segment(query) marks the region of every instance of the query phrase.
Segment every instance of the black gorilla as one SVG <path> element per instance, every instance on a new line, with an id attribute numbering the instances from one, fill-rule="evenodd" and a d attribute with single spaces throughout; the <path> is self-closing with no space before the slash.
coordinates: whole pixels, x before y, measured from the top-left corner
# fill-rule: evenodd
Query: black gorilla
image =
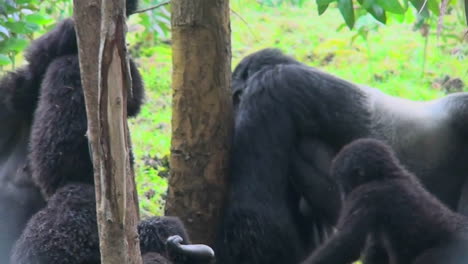
<path id="1" fill-rule="evenodd" d="M 81 85 L 78 55 L 61 56 L 52 62 L 49 66 L 43 81 L 37 108 L 34 115 L 30 143 L 30 153 L 29 157 L 33 179 L 47 197 L 55 193 L 56 189 L 70 182 L 77 182 L 94 183 L 93 168 L 88 147 L 88 140 L 86 136 L 87 122 L 83 91 Z M 133 85 L 133 93 L 128 95 L 127 112 L 129 117 L 135 116 L 139 112 L 143 97 L 143 84 L 139 73 L 134 63 L 130 60 L 130 68 Z"/>
<path id="2" fill-rule="evenodd" d="M 210 264 L 214 259 L 214 253 L 212 249 L 205 245 L 188 245 L 190 241 L 182 222 L 176 217 L 154 217 L 143 221 L 138 226 L 138 232 L 140 235 L 140 248 L 143 256 L 155 252 L 161 254 L 165 259 L 169 259 L 172 263 L 179 264 Z M 154 257 L 154 253 L 150 255 Z"/>
<path id="3" fill-rule="evenodd" d="M 150 252 L 142 255 L 142 260 L 143 264 L 172 264 L 172 263 L 161 255 L 161 254 L 153 252 Z"/>
<path id="4" fill-rule="evenodd" d="M 381 139 L 389 143 L 408 169 L 420 177 L 427 188 L 451 208 L 468 212 L 461 206 L 468 203 L 466 176 L 468 172 L 468 139 L 465 135 L 468 131 L 468 94 L 462 93 L 429 102 L 415 102 L 386 95 L 372 88 L 356 85 L 300 63 L 276 50 L 266 49 L 253 54 L 243 59 L 233 72 L 233 94 L 236 114 L 231 163 L 230 191 L 226 205 L 224 218 L 216 245 L 217 259 L 224 263 L 298 263 L 335 223 L 340 209 L 340 197 L 335 183 L 328 175 L 331 159 L 344 145 L 357 138 L 368 137 Z M 305 198 L 309 214 L 300 209 L 301 198 Z M 442 179 L 440 175 L 449 175 Z"/>
<path id="5" fill-rule="evenodd" d="M 94 186 L 89 184 L 68 184 L 58 190 L 48 201 L 47 206 L 32 217 L 12 250 L 11 264 L 57 264 L 61 263 L 80 264 L 84 263 L 91 264 L 100 264 L 99 239 L 96 218 L 96 210 Z M 165 263 L 186 264 L 190 263 L 197 264 L 210 263 L 214 256 L 213 251 L 206 245 L 181 245 L 180 242 L 189 243 L 188 236 L 181 221 L 174 217 L 154 217 L 139 223 L 138 232 L 140 236 L 140 242 L 141 252 L 147 263 Z M 166 249 L 166 240 L 168 240 Z"/>
<path id="6" fill-rule="evenodd" d="M 41 210 L 32 217 L 18 240 L 12 250 L 11 259 L 11 264 L 67 263 L 100 263 L 99 241 L 96 217 L 95 191 L 93 185 L 81 184 L 69 184 L 60 189 L 49 199 L 45 208 Z"/>
<path id="7" fill-rule="evenodd" d="M 72 96 L 59 104 L 61 106 L 68 103 L 75 108 L 69 118 L 79 118 L 79 121 L 67 120 L 56 127 L 47 126 L 49 120 L 43 120 L 40 126 L 56 137 L 44 137 L 50 141 L 42 143 L 42 147 L 54 144 L 53 140 L 57 140 L 71 147 L 63 146 L 52 146 L 57 152 L 47 151 L 41 154 L 48 157 L 35 157 L 37 170 L 37 159 L 43 158 L 49 161 L 43 165 L 48 166 L 58 160 L 69 162 L 62 156 L 75 150 L 77 157 L 81 157 L 83 148 L 82 144 L 85 132 L 79 135 L 72 134 L 81 129 L 76 125 L 82 125 L 83 116 L 76 116 L 83 109 L 84 105 L 79 106 L 80 97 L 79 90 L 79 73 L 74 63 L 73 56 L 77 57 L 77 44 L 73 20 L 67 19 L 60 23 L 52 30 L 33 42 L 24 54 L 28 64 L 12 72 L 6 73 L 0 80 L 0 121 L 2 125 L 0 129 L 0 263 L 7 263 L 11 246 L 20 234 L 28 219 L 45 204 L 39 189 L 33 183 L 27 157 L 34 111 L 39 103 L 45 111 L 47 107 L 47 101 L 53 93 Z M 51 174 L 51 182 L 41 182 L 43 186 L 54 187 L 64 183 L 63 179 L 59 179 L 55 174 Z M 127 0 L 127 14 L 134 13 L 137 4 L 137 0 Z M 49 69 L 50 64 L 57 66 L 61 64 L 74 72 L 64 72 L 57 69 Z M 135 99 L 142 95 L 138 89 L 140 86 L 134 84 L 134 90 Z M 52 117 L 64 116 L 58 111 L 65 111 L 49 105 L 57 115 Z M 140 98 L 132 104 L 131 109 L 137 110 Z M 41 90 L 46 92 L 41 102 L 37 103 Z M 66 134 L 64 138 L 60 138 L 61 134 L 57 131 L 73 131 Z M 133 74 L 134 82 L 139 82 L 139 75 Z M 50 76 L 50 74 L 65 74 L 62 76 Z M 70 64 L 64 63 L 66 55 Z M 39 111 L 36 115 L 42 115 L 47 114 Z M 79 170 L 88 170 L 86 165 Z M 65 179 L 69 180 L 68 175 L 62 175 Z M 82 181 L 90 179 L 85 176 Z M 45 86 L 41 85 L 46 78 Z M 68 137 L 75 135 L 76 139 Z M 65 89 L 71 90 L 66 94 Z M 84 164 L 81 159 L 79 164 Z"/>
<path id="8" fill-rule="evenodd" d="M 13 72 L 6 73 L 0 81 L 0 122 L 3 126 L 0 130 L 0 263 L 7 263 L 11 246 L 20 233 L 29 218 L 44 205 L 44 201 L 37 187 L 33 184 L 26 161 L 33 113 L 36 106 L 41 82 L 49 64 L 58 57 L 76 52 L 76 41 L 71 21 L 67 20 L 60 24 L 54 29 L 40 38 L 33 42 L 25 54 L 27 65 Z"/>
<path id="9" fill-rule="evenodd" d="M 425 190 L 416 177 L 403 168 L 391 149 L 380 141 L 372 139 L 360 139 L 344 147 L 339 153 L 333 163 L 331 175 L 338 183 L 342 195 L 345 199 L 337 227 L 338 231 L 323 245 L 318 248 L 303 264 L 346 264 L 358 259 L 363 249 L 368 236 L 374 237 L 386 250 L 389 257 L 389 262 L 381 263 L 428 263 L 461 264 L 468 263 L 468 218 L 453 212 L 444 205 L 440 201 Z"/>

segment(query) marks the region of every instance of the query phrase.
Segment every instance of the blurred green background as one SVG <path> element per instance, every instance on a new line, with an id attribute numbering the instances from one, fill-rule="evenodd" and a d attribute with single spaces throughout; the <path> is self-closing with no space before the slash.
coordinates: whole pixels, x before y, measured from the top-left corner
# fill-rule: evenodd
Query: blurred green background
<path id="1" fill-rule="evenodd" d="M 347 0 L 343 1 L 271 0 L 254 1 L 250 0 L 231 0 L 232 42 L 233 68 L 245 56 L 262 48 L 271 47 L 279 48 L 303 62 L 353 82 L 364 84 L 378 88 L 389 94 L 416 100 L 427 100 L 439 97 L 451 92 L 466 90 L 468 81 L 466 25 L 462 2 L 448 1 L 449 6 L 438 9 L 437 1 L 428 0 L 428 6 L 420 12 L 410 4 L 417 5 L 416 1 L 399 1 L 403 9 L 393 6 L 384 6 L 386 13 L 368 13 L 362 1 Z M 171 115 L 171 50 L 169 5 L 155 10 L 132 16 L 129 21 L 129 33 L 127 37 L 132 55 L 136 60 L 144 78 L 147 94 L 146 102 L 139 117 L 130 121 L 136 164 L 137 181 L 142 215 L 161 215 L 163 211 L 169 166 L 168 159 L 170 145 Z M 72 15 L 71 0 L 60 0 L 52 2 L 35 0 L 0 0 L 0 71 L 10 70 L 23 63 L 22 52 L 33 39 L 47 31 L 60 19 Z M 140 8 L 157 5 L 160 1 L 140 0 Z M 318 15 L 318 6 L 322 12 L 325 4 L 329 7 L 322 15 Z M 353 3 L 347 10 L 343 3 Z M 397 1 L 390 0 L 383 5 Z"/>

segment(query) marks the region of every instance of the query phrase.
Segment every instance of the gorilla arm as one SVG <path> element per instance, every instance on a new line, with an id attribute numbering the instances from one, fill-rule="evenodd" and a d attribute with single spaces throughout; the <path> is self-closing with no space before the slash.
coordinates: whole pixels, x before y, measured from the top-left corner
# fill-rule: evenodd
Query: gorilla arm
<path id="1" fill-rule="evenodd" d="M 360 255 L 364 248 L 367 236 L 373 226 L 375 215 L 374 211 L 372 208 L 366 208 L 368 197 L 357 197 L 357 199 L 353 201 L 343 210 L 338 223 L 337 231 L 325 244 L 321 246 L 308 257 L 302 264 L 343 264 L 350 263 L 359 259 Z"/>
<path id="2" fill-rule="evenodd" d="M 84 98 L 81 83 L 78 55 L 71 55 L 58 58 L 50 65 L 42 84 L 41 98 L 39 100 L 32 127 L 29 157 L 33 179 L 46 197 L 50 196 L 61 186 L 68 182 L 82 182 L 93 184 L 94 180 L 92 163 L 89 156 L 88 141 L 86 137 L 87 121 Z M 132 93 L 128 95 L 127 106 L 127 115 L 132 116 L 137 115 L 142 102 L 144 93 L 141 78 L 135 64 L 130 60 L 130 68 L 132 75 L 133 88 Z"/>
<path id="3" fill-rule="evenodd" d="M 336 184 L 329 176 L 328 170 L 330 166 L 330 162 L 333 157 L 334 152 L 318 140 L 306 139 L 302 139 L 291 160 L 292 166 L 289 176 L 295 191 L 300 194 L 299 209 L 300 213 L 304 219 L 304 223 L 308 223 L 312 229 L 310 240 L 314 249 L 327 240 L 334 231 L 336 222 L 339 215 L 341 204 L 340 196 Z"/>
<path id="4" fill-rule="evenodd" d="M 301 200 L 300 208 L 303 215 L 307 215 L 311 214 L 318 215 L 325 215 L 327 222 L 331 224 L 335 223 L 338 217 L 341 206 L 341 202 L 339 192 L 336 183 L 330 177 L 328 172 L 334 155 L 334 151 L 323 143 L 318 140 L 314 140 L 309 138 L 303 138 L 300 142 L 293 161 L 292 168 L 291 180 L 297 192 L 299 192 L 305 201 Z"/>

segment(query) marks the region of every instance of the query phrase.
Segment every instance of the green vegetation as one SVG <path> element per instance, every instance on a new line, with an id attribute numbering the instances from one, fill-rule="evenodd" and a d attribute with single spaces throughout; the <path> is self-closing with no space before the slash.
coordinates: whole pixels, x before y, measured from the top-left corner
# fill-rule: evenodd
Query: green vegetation
<path id="1" fill-rule="evenodd" d="M 443 96 L 448 83 L 468 83 L 468 68 L 463 64 L 468 54 L 468 44 L 462 42 L 465 22 L 464 11 L 457 1 L 452 0 L 443 19 L 440 35 L 438 31 L 439 18 L 429 13 L 436 11 L 432 4 L 428 10 L 416 16 L 415 9 L 410 6 L 404 15 L 385 5 L 385 21 L 388 25 L 383 25 L 364 11 L 363 3 L 388 4 L 396 1 L 354 0 L 354 30 L 350 31 L 345 23 L 343 5 L 340 12 L 338 1 L 345 5 L 348 0 L 308 0 L 231 0 L 232 42 L 233 68 L 244 56 L 263 48 L 270 47 L 279 48 L 301 61 L 350 81 L 378 88 L 389 94 L 417 100 L 427 100 Z M 171 54 L 168 7 L 132 16 L 130 20 L 128 39 L 133 57 L 136 58 L 143 75 L 147 92 L 146 104 L 138 118 L 130 121 L 135 155 L 137 180 L 142 214 L 162 214 L 167 186 L 168 160 L 170 144 L 171 96 Z M 55 20 L 70 16 L 72 11 L 71 0 L 60 0 L 53 3 L 35 0 L 0 0 L 0 69 L 6 69 L 22 64 L 21 52 L 30 40 L 42 34 L 53 26 Z M 140 0 L 140 6 L 144 8 L 162 2 L 162 0 Z M 330 3 L 324 13 L 319 17 L 316 2 Z M 411 0 L 412 4 L 421 1 Z M 401 1 L 405 6 L 408 1 Z"/>
<path id="2" fill-rule="evenodd" d="M 233 68 L 245 56 L 262 48 L 276 47 L 294 56 L 301 61 L 353 82 L 364 84 L 378 88 L 390 94 L 416 100 L 426 100 L 443 96 L 444 92 L 438 80 L 447 75 L 451 78 L 459 78 L 468 84 L 468 69 L 462 65 L 468 53 L 468 47 L 460 42 L 464 30 L 461 10 L 454 10 L 444 17 L 444 30 L 438 39 L 436 32 L 437 20 L 428 19 L 429 31 L 426 58 L 424 55 L 426 38 L 418 31 L 412 30 L 417 17 L 409 12 L 405 17 L 388 15 L 386 27 L 367 16 L 355 24 L 355 32 L 343 27 L 343 21 L 337 8 L 329 9 L 322 16 L 318 15 L 315 3 L 308 1 L 300 6 L 288 4 L 275 5 L 261 4 L 246 0 L 232 0 L 231 4 Z M 129 36 L 129 42 L 139 47 L 138 52 L 133 51 L 133 55 L 142 54 L 139 59 L 140 66 L 143 71 L 147 90 L 147 101 L 142 113 L 137 119 L 131 122 L 132 134 L 137 163 L 137 179 L 142 213 L 160 214 L 167 182 L 157 175 L 167 176 L 166 168 L 170 145 L 170 108 L 171 48 L 167 39 L 160 39 L 155 46 L 147 46 L 134 36 Z"/>

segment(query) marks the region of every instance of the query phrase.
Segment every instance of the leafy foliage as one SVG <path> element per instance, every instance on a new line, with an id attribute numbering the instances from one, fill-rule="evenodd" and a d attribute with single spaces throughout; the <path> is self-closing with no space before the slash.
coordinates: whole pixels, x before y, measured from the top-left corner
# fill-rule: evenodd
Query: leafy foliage
<path id="1" fill-rule="evenodd" d="M 384 24 L 387 22 L 387 13 L 392 13 L 398 15 L 403 15 L 408 11 L 410 6 L 412 6 L 421 18 L 425 19 L 429 18 L 432 14 L 439 16 L 441 13 L 441 9 L 439 0 L 357 0 L 358 8 L 353 4 L 354 0 L 316 0 L 319 14 L 323 14 L 331 3 L 336 2 L 342 16 L 345 21 L 347 26 L 351 29 L 354 27 L 356 19 L 355 18 L 355 13 L 360 14 L 358 17 L 367 15 L 367 13 L 371 14 L 375 19 Z M 453 5 L 457 4 L 457 0 L 454 0 L 449 3 Z"/>
<path id="2" fill-rule="evenodd" d="M 15 62 L 15 56 L 23 50 L 28 44 L 33 33 L 38 31 L 40 27 L 50 23 L 51 20 L 46 16 L 38 12 L 40 0 L 5 0 L 0 2 L 0 67 L 10 64 Z"/>
<path id="3" fill-rule="evenodd" d="M 159 8 L 150 10 L 139 14 L 138 17 L 138 24 L 144 27 L 144 29 L 137 32 L 134 39 L 138 41 L 137 45 L 142 48 L 150 48 L 157 44 L 159 40 L 164 40 L 170 38 L 170 13 L 166 5 L 160 7 Z M 143 9 L 146 7 L 155 6 L 167 2 L 164 0 L 140 0 L 140 8 Z"/>

